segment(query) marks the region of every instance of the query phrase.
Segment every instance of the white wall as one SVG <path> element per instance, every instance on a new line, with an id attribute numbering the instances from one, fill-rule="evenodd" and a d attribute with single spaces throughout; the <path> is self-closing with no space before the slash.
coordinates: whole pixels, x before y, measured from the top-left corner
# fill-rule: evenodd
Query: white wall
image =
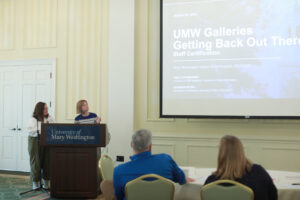
<path id="1" fill-rule="evenodd" d="M 109 26 L 110 24 L 109 35 L 109 72 L 108 107 L 108 127 L 112 136 L 111 141 L 108 147 L 110 156 L 111 155 L 114 160 L 116 155 L 125 156 L 125 161 L 128 161 L 131 152 L 130 145 L 131 137 L 134 127 L 134 114 L 133 116 L 134 108 L 134 0 L 110 0 L 110 19 Z"/>

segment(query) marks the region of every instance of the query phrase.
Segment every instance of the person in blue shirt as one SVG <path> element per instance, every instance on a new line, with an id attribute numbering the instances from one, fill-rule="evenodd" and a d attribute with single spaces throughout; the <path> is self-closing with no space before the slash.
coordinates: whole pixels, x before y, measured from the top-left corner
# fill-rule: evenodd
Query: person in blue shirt
<path id="1" fill-rule="evenodd" d="M 79 100 L 77 103 L 76 108 L 78 116 L 75 117 L 74 122 L 76 124 L 100 124 L 101 120 L 100 116 L 99 118 L 96 113 L 89 112 L 89 106 L 87 100 Z M 98 165 L 97 174 L 97 187 L 99 195 L 101 193 L 100 184 L 102 181 L 102 180 L 99 167 Z M 99 162 L 101 155 L 101 149 L 99 146 L 97 149 L 97 163 Z M 110 141 L 110 134 L 107 130 L 106 135 L 106 145 L 108 145 Z"/>
<path id="2" fill-rule="evenodd" d="M 143 129 L 135 132 L 132 137 L 131 147 L 133 148 L 134 155 L 130 157 L 131 161 L 123 164 L 121 164 L 114 169 L 113 183 L 117 200 L 125 200 L 125 187 L 126 183 L 134 179 L 146 174 L 156 174 L 166 178 L 180 184 L 185 184 L 187 181 L 184 173 L 173 160 L 172 157 L 166 154 L 158 154 L 154 155 L 151 153 L 152 147 L 152 134 L 149 130 Z M 189 182 L 194 180 L 188 179 Z"/>
<path id="3" fill-rule="evenodd" d="M 78 116 L 76 116 L 75 121 L 75 123 L 80 124 L 100 124 L 101 120 L 101 118 L 97 116 L 97 114 L 90 112 L 89 113 L 89 108 L 87 100 L 79 100 L 77 103 L 76 108 Z"/>

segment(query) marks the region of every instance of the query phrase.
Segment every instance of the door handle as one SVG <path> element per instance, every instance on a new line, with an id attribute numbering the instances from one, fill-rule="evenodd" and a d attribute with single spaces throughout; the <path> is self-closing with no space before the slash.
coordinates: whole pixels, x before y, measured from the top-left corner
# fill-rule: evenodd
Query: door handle
<path id="1" fill-rule="evenodd" d="M 19 128 L 16 130 L 20 131 L 23 129 Z"/>
<path id="2" fill-rule="evenodd" d="M 15 128 L 13 128 L 9 130 L 15 131 L 18 129 Z"/>

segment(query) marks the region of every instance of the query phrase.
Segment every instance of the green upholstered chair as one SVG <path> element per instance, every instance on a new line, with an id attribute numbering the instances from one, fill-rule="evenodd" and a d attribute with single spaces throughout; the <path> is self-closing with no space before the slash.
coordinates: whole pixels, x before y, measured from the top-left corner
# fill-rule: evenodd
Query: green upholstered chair
<path id="1" fill-rule="evenodd" d="M 126 199 L 129 200 L 173 200 L 174 196 L 175 187 L 173 182 L 163 177 L 153 174 L 147 174 L 149 175 L 144 175 L 133 180 L 127 183 L 125 187 Z"/>
<path id="2" fill-rule="evenodd" d="M 254 194 L 251 188 L 248 187 L 235 181 L 229 180 L 219 180 L 214 182 L 213 182 L 202 187 L 200 192 L 201 200 L 254 200 Z"/>
<path id="3" fill-rule="evenodd" d="M 107 155 L 102 155 L 99 162 L 99 166 L 102 178 L 102 180 L 113 180 L 113 176 L 114 166 L 113 160 Z"/>

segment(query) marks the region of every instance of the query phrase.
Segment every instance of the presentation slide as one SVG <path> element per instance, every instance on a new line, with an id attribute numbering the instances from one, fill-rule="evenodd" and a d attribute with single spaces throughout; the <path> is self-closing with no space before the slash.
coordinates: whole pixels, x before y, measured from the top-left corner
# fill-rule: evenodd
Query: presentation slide
<path id="1" fill-rule="evenodd" d="M 249 117 L 253 116 L 262 117 L 295 117 L 300 116 L 300 0 L 166 0 L 162 0 L 162 10 L 161 23 L 162 28 L 161 47 L 162 51 L 161 74 L 161 117 L 226 116 Z"/>

